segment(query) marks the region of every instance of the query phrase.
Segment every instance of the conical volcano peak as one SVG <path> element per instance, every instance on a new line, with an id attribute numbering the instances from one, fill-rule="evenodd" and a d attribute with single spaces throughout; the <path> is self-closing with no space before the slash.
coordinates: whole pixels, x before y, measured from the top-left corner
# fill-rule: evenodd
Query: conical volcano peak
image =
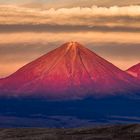
<path id="1" fill-rule="evenodd" d="M 72 41 L 67 43 L 66 43 L 62 46 L 64 46 L 68 49 L 77 50 L 75 49 L 83 48 L 83 47 L 80 43 Z"/>
<path id="2" fill-rule="evenodd" d="M 81 48 L 84 48 L 81 44 L 77 42 L 71 41 L 72 42 L 68 42 L 64 44 L 61 46 L 65 51 L 65 53 L 70 54 L 68 55 L 72 55 L 70 56 L 75 58 L 78 54 L 79 56 L 79 52 L 83 49 Z"/>
<path id="3" fill-rule="evenodd" d="M 74 47 L 83 46 L 81 45 L 80 44 L 80 43 L 73 41 L 66 43 L 68 46 Z"/>

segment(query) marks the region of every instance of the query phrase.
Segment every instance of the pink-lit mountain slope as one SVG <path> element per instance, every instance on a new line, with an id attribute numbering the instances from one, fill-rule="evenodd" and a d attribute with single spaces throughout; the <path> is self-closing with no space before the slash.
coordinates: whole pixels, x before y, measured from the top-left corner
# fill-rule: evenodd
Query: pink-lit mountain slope
<path id="1" fill-rule="evenodd" d="M 26 65 L 13 74 L 6 78 L 1 80 L 0 85 L 0 91 L 1 95 L 10 96 L 42 96 L 48 98 L 54 98 L 59 99 L 63 98 L 70 99 L 81 98 L 89 96 L 93 96 L 98 97 L 120 94 L 133 93 L 138 90 L 140 84 L 137 84 L 137 80 L 133 77 L 102 58 L 83 46 L 78 43 L 74 42 L 70 42 L 65 44 L 34 61 Z"/>
<path id="2" fill-rule="evenodd" d="M 133 66 L 127 70 L 128 73 L 135 77 L 140 79 L 140 63 L 138 63 L 138 64 Z"/>

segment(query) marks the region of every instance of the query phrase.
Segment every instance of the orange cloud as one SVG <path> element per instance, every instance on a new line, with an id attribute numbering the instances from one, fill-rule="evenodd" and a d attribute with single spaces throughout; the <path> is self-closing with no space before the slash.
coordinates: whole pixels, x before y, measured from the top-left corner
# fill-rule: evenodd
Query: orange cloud
<path id="1" fill-rule="evenodd" d="M 13 6 L 1 5 L 0 8 L 0 24 L 37 24 L 66 25 L 79 25 L 94 26 L 98 25 L 103 26 L 101 25 L 112 26 L 133 26 L 137 27 L 139 26 L 140 16 L 140 7 L 139 5 L 131 6 L 117 7 L 119 6 L 108 7 L 110 8 L 93 6 L 91 8 L 87 7 L 83 8 L 79 7 L 67 8 L 54 9 L 52 8 L 47 10 L 30 8 L 25 8 L 17 6 Z"/>

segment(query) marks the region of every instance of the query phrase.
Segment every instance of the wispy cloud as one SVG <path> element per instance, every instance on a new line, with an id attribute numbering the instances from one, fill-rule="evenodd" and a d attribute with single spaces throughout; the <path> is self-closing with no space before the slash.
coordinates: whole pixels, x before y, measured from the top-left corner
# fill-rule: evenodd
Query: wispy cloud
<path id="1" fill-rule="evenodd" d="M 36 0 L 0 0 L 1 5 L 2 3 L 9 4 L 20 4 L 27 7 L 32 7 L 37 8 L 39 7 L 48 8 L 52 7 L 57 8 L 68 7 L 85 6 L 83 7 L 87 6 L 88 7 L 94 4 L 95 5 L 101 6 L 105 6 L 107 7 L 115 5 L 120 6 L 132 5 L 136 5 L 140 4 L 140 1 L 138 0 L 73 0 L 75 1 L 69 0 L 38 0 L 40 1 Z"/>
<path id="2" fill-rule="evenodd" d="M 25 8 L 17 6 L 7 6 L 2 5 L 4 6 L 0 6 L 0 24 L 3 25 L 7 24 L 26 25 L 36 25 L 43 24 L 47 25 L 72 26 L 72 27 L 77 26 L 87 26 L 91 28 L 100 27 L 103 29 L 106 27 L 109 29 L 112 28 L 118 28 L 118 30 L 123 30 L 123 28 L 130 28 L 131 31 L 133 28 L 138 31 L 140 26 L 140 7 L 139 5 L 131 6 L 117 7 L 119 6 L 108 7 L 110 8 L 93 6 L 90 8 L 87 7 L 83 8 L 79 7 L 67 8 L 54 9 L 52 8 L 48 10 L 29 8 Z M 128 30 L 130 30 L 129 29 L 125 29 Z"/>

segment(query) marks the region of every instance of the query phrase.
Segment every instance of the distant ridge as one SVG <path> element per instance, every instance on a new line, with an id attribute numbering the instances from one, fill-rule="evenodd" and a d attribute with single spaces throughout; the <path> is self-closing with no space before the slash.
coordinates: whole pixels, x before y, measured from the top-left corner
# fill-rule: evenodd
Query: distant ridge
<path id="1" fill-rule="evenodd" d="M 127 72 L 131 75 L 135 77 L 140 79 L 140 63 L 137 64 L 128 69 Z"/>

